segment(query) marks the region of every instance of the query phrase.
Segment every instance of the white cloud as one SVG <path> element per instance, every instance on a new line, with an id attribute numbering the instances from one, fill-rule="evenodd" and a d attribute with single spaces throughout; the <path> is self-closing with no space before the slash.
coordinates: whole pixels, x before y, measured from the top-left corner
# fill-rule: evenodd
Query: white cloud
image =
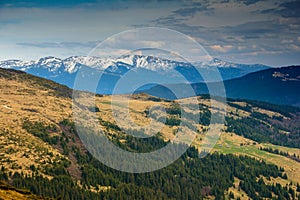
<path id="1" fill-rule="evenodd" d="M 289 47 L 296 51 L 300 51 L 300 46 L 294 44 L 290 44 Z"/>
<path id="2" fill-rule="evenodd" d="M 280 42 L 284 44 L 292 43 L 295 42 L 291 39 L 284 39 Z"/>
<path id="3" fill-rule="evenodd" d="M 258 1 L 257 3 L 249 5 L 245 5 L 242 1 L 228 1 L 227 3 L 218 1 L 209 1 L 209 7 L 214 9 L 213 14 L 207 14 L 204 12 L 198 12 L 192 17 L 187 18 L 186 21 L 187 24 L 193 26 L 201 24 L 208 27 L 229 26 L 234 26 L 245 23 L 253 21 L 260 21 L 276 19 L 277 16 L 273 15 L 266 15 L 259 12 L 267 8 L 269 9 L 276 8 L 280 2 L 280 0 L 267 0 L 265 1 Z"/>
<path id="4" fill-rule="evenodd" d="M 244 46 L 238 46 L 237 48 L 239 51 L 244 50 L 247 48 Z"/>
<path id="5" fill-rule="evenodd" d="M 234 48 L 232 45 L 213 45 L 209 47 L 214 51 L 225 53 L 228 52 Z"/>

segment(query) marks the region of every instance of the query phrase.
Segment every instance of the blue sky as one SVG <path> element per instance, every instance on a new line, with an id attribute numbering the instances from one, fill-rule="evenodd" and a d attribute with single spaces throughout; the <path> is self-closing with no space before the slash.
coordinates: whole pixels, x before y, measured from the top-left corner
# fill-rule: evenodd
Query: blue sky
<path id="1" fill-rule="evenodd" d="M 276 66 L 300 64 L 300 0 L 283 1 L 277 0 L 213 0 L 195 1 L 191 0 L 177 1 L 164 0 L 136 1 L 132 0 L 128 1 L 122 0 L 116 1 L 85 0 L 46 1 L 20 0 L 0 1 L 0 60 L 13 59 L 31 60 L 50 55 L 63 58 L 75 55 L 85 55 L 102 40 L 119 32 L 141 27 L 159 27 L 172 29 L 186 34 L 199 42 L 211 56 L 234 62 L 245 63 L 259 63 Z"/>

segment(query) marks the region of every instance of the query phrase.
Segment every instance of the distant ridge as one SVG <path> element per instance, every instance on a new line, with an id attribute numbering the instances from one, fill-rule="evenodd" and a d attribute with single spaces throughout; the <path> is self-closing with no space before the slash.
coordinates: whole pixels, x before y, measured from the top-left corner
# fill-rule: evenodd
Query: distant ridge
<path id="1" fill-rule="evenodd" d="M 255 100 L 268 102 L 270 103 L 288 105 L 300 107 L 300 95 L 299 91 L 300 87 L 300 66 L 288 66 L 290 67 L 273 68 L 251 73 L 246 75 L 242 77 L 224 81 L 224 85 L 226 90 L 226 94 L 228 98 L 235 98 Z M 156 96 L 163 98 L 172 99 L 177 98 L 171 92 L 164 87 L 158 85 L 144 91 L 145 92 L 151 95 Z M 209 93 L 207 87 L 204 83 L 197 83 L 192 85 L 197 95 Z M 218 85 L 216 83 L 210 83 L 211 87 Z M 182 87 L 182 84 L 177 84 L 176 87 Z"/>

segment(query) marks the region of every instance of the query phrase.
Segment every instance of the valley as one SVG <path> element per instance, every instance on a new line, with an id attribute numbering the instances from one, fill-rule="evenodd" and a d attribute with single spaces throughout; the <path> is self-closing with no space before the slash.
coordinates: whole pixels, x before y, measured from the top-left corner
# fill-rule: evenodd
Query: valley
<path id="1" fill-rule="evenodd" d="M 152 1 L 124 0 L 0 0 L 0 200 L 206 200 L 300 200 L 300 17 L 300 0 L 156 0 Z"/>
<path id="2" fill-rule="evenodd" d="M 0 69 L 0 118 L 0 145 L 1 179 L 17 188 L 25 188 L 35 194 L 46 197 L 61 197 L 65 199 L 100 199 L 121 198 L 125 195 L 134 199 L 168 199 L 189 198 L 193 199 L 212 198 L 229 198 L 233 195 L 235 199 L 259 198 L 257 194 L 266 198 L 274 197 L 278 198 L 291 199 L 299 197 L 300 193 L 300 165 L 299 158 L 300 154 L 299 143 L 300 109 L 293 107 L 282 106 L 255 101 L 227 99 L 225 123 L 217 143 L 212 150 L 210 154 L 202 159 L 198 158 L 209 123 L 211 113 L 225 112 L 211 107 L 211 101 L 206 95 L 197 97 L 199 110 L 199 123 L 191 125 L 196 128 L 196 137 L 188 151 L 171 165 L 158 171 L 141 174 L 124 173 L 107 167 L 93 157 L 86 149 L 79 137 L 72 116 L 72 91 L 68 88 L 51 81 L 13 70 Z M 152 119 L 157 119 L 157 125 L 161 125 L 160 119 L 161 111 L 157 106 L 163 106 L 166 111 L 166 123 L 156 136 L 144 139 L 136 138 L 126 134 L 126 130 L 141 131 L 146 134 L 152 130 L 134 130 L 129 126 L 120 128 L 114 119 L 111 108 L 113 104 L 121 118 L 126 116 L 126 107 L 122 100 L 123 94 L 119 98 L 108 95 L 96 95 L 94 107 L 85 107 L 84 113 L 95 114 L 99 120 L 100 127 L 104 130 L 107 137 L 116 145 L 125 150 L 133 152 L 148 152 L 162 147 L 175 137 L 182 116 L 188 116 L 183 114 L 178 106 L 180 102 L 190 102 L 189 98 L 178 100 L 167 100 L 141 93 L 130 96 L 129 107 L 130 119 L 142 126 L 148 125 Z M 190 115 L 195 114 L 198 110 L 183 110 Z"/>

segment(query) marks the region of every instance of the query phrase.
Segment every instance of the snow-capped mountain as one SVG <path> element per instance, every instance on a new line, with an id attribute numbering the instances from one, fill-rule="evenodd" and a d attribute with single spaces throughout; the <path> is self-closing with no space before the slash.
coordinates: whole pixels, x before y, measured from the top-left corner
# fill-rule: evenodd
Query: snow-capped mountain
<path id="1" fill-rule="evenodd" d="M 0 67 L 5 68 L 10 68 L 19 69 L 25 71 L 32 68 L 46 68 L 53 72 L 63 69 L 66 72 L 70 73 L 75 73 L 79 68 L 82 65 L 90 67 L 101 70 L 112 69 L 115 67 L 123 65 L 129 69 L 136 68 L 143 68 L 148 70 L 157 71 L 165 71 L 172 68 L 173 69 L 179 65 L 190 65 L 186 63 L 173 61 L 165 59 L 162 59 L 150 56 L 129 55 L 118 58 L 105 58 L 82 56 L 73 56 L 65 59 L 61 59 L 50 56 L 42 58 L 38 60 L 34 61 L 8 60 L 4 61 L 0 61 Z"/>
<path id="2" fill-rule="evenodd" d="M 187 63 L 150 56 L 138 55 L 127 55 L 117 58 L 103 58 L 87 56 L 74 56 L 64 59 L 62 59 L 50 56 L 39 59 L 35 61 L 8 60 L 4 61 L 0 61 L 0 67 L 21 70 L 34 75 L 49 79 L 68 86 L 72 87 L 78 71 L 81 67 L 86 67 L 104 72 L 103 83 L 97 92 L 104 93 L 111 93 L 114 85 L 127 72 L 133 69 L 139 79 L 147 76 L 147 80 L 153 80 L 153 83 L 164 83 L 162 84 L 178 83 L 182 82 L 182 75 L 186 82 L 196 83 L 197 82 L 203 82 L 204 80 L 202 76 L 209 82 L 216 81 L 215 73 L 217 69 L 224 80 L 236 78 L 255 71 L 269 68 L 268 66 L 260 65 L 249 65 L 226 62 L 215 58 L 206 63 L 199 62 L 197 63 Z M 131 92 L 130 89 L 125 91 L 123 92 Z M 175 69 L 178 73 L 174 73 Z"/>

